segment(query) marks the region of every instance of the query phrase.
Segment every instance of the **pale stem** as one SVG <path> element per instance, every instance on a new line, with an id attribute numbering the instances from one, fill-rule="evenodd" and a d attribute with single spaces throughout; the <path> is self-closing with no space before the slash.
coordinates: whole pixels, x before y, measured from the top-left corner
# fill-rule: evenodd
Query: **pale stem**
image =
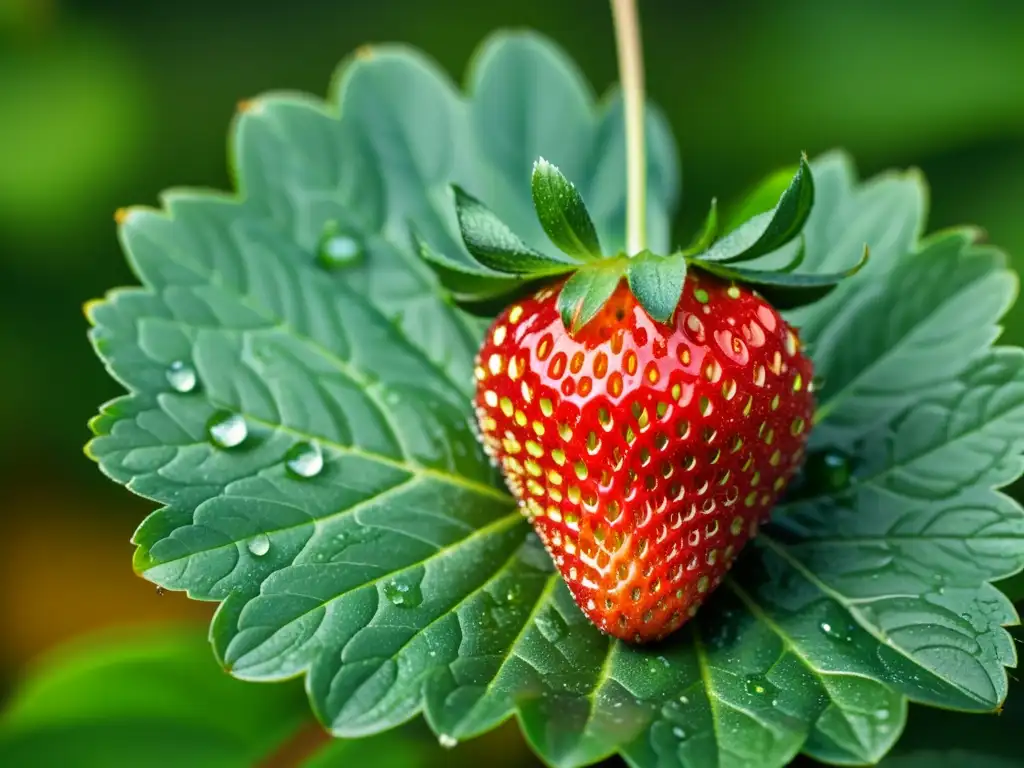
<path id="1" fill-rule="evenodd" d="M 636 4 L 637 0 L 611 0 L 617 47 L 619 71 L 624 103 L 627 174 L 627 252 L 631 257 L 646 248 L 646 163 L 644 117 L 644 76 L 641 37 Z"/>

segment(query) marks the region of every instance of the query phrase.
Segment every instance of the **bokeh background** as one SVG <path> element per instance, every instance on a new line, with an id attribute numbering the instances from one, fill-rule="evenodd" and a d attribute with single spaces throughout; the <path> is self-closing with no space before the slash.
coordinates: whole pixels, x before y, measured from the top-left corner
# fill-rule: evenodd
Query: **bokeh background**
<path id="1" fill-rule="evenodd" d="M 119 251 L 112 214 L 121 205 L 153 203 L 166 186 L 229 187 L 225 160 L 226 128 L 238 101 L 273 88 L 325 93 L 335 64 L 361 43 L 401 41 L 426 49 L 457 79 L 478 41 L 496 27 L 532 27 L 545 31 L 568 50 L 600 92 L 616 79 L 612 29 L 605 0 L 174 0 L 0 0 L 0 702 L 27 664 L 56 644 L 95 629 L 174 621 L 204 625 L 211 608 L 155 589 L 131 574 L 129 537 L 149 507 L 103 478 L 81 452 L 96 405 L 120 393 L 89 350 L 81 305 L 112 286 L 133 282 Z M 679 241 L 695 228 L 712 194 L 727 199 L 773 168 L 839 145 L 852 151 L 864 176 L 891 167 L 922 167 L 932 186 L 930 228 L 977 223 L 1022 266 L 1024 257 L 1024 3 L 1019 0 L 774 0 L 770 3 L 732 0 L 642 0 L 650 93 L 669 115 L 683 162 L 683 204 L 675 226 Z M 1009 315 L 1004 340 L 1024 343 L 1024 306 Z M 520 748 L 504 752 L 511 764 L 527 760 Z"/>

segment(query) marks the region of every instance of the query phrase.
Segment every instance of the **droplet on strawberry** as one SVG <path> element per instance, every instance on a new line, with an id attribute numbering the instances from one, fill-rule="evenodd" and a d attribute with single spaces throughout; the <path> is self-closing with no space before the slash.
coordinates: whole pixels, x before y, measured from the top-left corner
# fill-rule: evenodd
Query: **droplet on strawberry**
<path id="1" fill-rule="evenodd" d="M 557 286 L 507 308 L 491 327 L 477 357 L 476 412 L 485 449 L 499 462 L 507 482 L 585 614 L 602 630 L 628 641 L 641 642 L 664 638 L 695 614 L 768 513 L 801 462 L 813 413 L 812 370 L 796 334 L 770 305 L 749 290 L 692 269 L 677 308 L 667 324 L 655 323 L 622 282 L 595 318 L 571 338 L 556 309 Z"/>

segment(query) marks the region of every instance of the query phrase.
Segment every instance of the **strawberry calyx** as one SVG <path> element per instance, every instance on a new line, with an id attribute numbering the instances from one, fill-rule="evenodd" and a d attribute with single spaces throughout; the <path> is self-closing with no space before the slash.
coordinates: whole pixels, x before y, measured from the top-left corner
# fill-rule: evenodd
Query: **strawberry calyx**
<path id="1" fill-rule="evenodd" d="M 714 199 L 704 222 L 690 246 L 664 256 L 645 250 L 632 254 L 603 252 L 595 225 L 578 190 L 555 166 L 542 158 L 534 164 L 531 182 L 532 198 L 538 219 L 552 247 L 536 248 L 529 245 L 480 200 L 457 185 L 452 186 L 456 216 L 465 252 L 449 243 L 439 248 L 421 232 L 412 230 L 415 246 L 455 303 L 476 314 L 491 316 L 515 299 L 538 289 L 541 284 L 559 281 L 557 305 L 564 327 L 574 336 L 600 313 L 623 280 L 644 310 L 655 322 L 668 323 L 680 300 L 688 269 L 697 269 L 733 283 L 749 286 L 779 310 L 816 302 L 846 278 L 860 270 L 869 258 L 866 246 L 860 262 L 843 271 L 825 274 L 798 271 L 806 253 L 802 232 L 814 203 L 814 181 L 806 157 L 802 157 L 795 173 L 773 209 L 754 215 L 719 237 L 718 207 Z M 749 263 L 784 249 L 789 251 L 789 260 L 781 267 L 749 267 Z"/>

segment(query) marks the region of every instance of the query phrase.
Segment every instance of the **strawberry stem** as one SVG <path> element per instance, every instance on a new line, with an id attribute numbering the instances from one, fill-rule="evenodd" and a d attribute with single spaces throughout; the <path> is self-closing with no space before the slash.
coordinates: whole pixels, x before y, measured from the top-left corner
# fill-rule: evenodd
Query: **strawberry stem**
<path id="1" fill-rule="evenodd" d="M 627 255 L 632 256 L 646 249 L 646 162 L 644 116 L 644 75 L 641 37 L 636 4 L 636 0 L 611 0 L 616 39 L 620 80 L 623 91 L 627 164 Z"/>

